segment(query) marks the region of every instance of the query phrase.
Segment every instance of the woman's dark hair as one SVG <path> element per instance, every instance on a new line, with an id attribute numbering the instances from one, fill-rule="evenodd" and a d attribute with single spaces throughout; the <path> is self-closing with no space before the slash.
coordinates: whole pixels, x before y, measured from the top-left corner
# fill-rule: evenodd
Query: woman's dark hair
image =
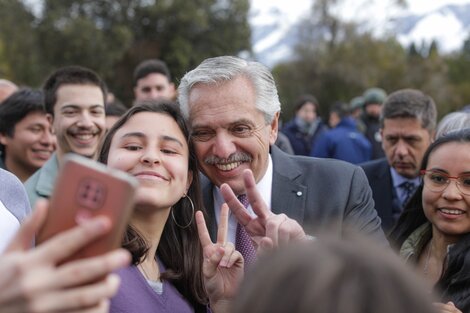
<path id="1" fill-rule="evenodd" d="M 457 243 L 450 249 L 447 258 L 447 263 L 442 275 L 436 285 L 437 290 L 441 292 L 442 301 L 445 302 L 451 301 L 463 312 L 470 312 L 470 232 L 461 237 Z"/>
<path id="2" fill-rule="evenodd" d="M 446 301 L 453 301 L 456 306 L 464 312 L 470 312 L 470 233 L 461 236 L 458 242 L 451 247 L 445 262 L 441 277 L 437 283 L 436 288 L 441 291 L 442 298 Z M 424 214 L 422 202 L 423 182 L 421 181 L 420 185 L 406 206 L 404 211 L 397 222 L 389 237 L 391 244 L 398 250 L 413 231 L 428 221 Z M 423 170 L 427 167 L 430 155 L 438 148 L 449 143 L 470 143 L 470 129 L 462 129 L 464 130 L 452 132 L 444 136 L 439 138 L 430 145 L 424 154 L 420 169 Z"/>
<path id="3" fill-rule="evenodd" d="M 180 225 L 191 224 L 183 230 L 174 222 L 173 218 L 169 217 L 164 228 L 157 251 L 157 255 L 166 268 L 165 272 L 161 274 L 161 279 L 170 281 L 178 290 L 193 306 L 197 311 L 205 312 L 208 301 L 203 284 L 202 270 L 203 254 L 198 235 L 192 208 L 189 199 L 183 198 L 172 206 L 174 217 Z M 99 161 L 106 164 L 112 140 L 116 132 L 133 116 L 139 113 L 146 112 L 158 113 L 169 116 L 175 120 L 187 140 L 189 149 L 189 171 L 193 173 L 192 182 L 186 195 L 191 198 L 194 204 L 195 210 L 203 210 L 202 196 L 197 168 L 197 161 L 186 122 L 181 114 L 177 102 L 165 101 L 139 101 L 131 108 L 111 127 L 104 140 L 99 156 Z M 133 265 L 141 263 L 149 247 L 145 239 L 129 224 L 122 245 L 122 246 L 131 252 Z"/>

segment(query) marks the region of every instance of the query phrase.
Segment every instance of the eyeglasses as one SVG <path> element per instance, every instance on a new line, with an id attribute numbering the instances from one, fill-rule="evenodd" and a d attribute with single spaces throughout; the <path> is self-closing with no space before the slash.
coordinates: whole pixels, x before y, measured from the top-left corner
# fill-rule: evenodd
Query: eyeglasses
<path id="1" fill-rule="evenodd" d="M 444 173 L 436 171 L 430 170 L 421 170 L 420 174 L 421 174 L 423 178 L 424 186 L 433 192 L 443 192 L 449 185 L 451 180 L 455 180 L 457 185 L 458 190 L 465 195 L 470 195 L 470 174 L 460 175 L 456 177 L 450 176 Z"/>

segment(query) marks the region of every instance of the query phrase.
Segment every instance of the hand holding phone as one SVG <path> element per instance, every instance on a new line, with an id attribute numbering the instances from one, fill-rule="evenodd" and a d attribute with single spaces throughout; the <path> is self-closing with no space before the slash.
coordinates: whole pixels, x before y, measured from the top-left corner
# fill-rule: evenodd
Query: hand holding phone
<path id="1" fill-rule="evenodd" d="M 54 191 L 50 200 L 50 205 L 45 223 L 37 234 L 36 241 L 39 245 L 48 239 L 60 233 L 96 216 L 102 215 L 109 218 L 112 225 L 110 231 L 106 234 L 78 251 L 66 261 L 100 255 L 119 247 L 134 205 L 135 190 L 138 184 L 136 179 L 126 173 L 106 167 L 105 165 L 84 157 L 74 154 L 69 154 L 64 157 L 64 163 L 55 184 Z"/>
<path id="2" fill-rule="evenodd" d="M 48 202 L 41 199 L 36 204 L 33 214 L 25 220 L 17 234 L 4 253 L 0 257 L 0 312 L 64 312 L 108 312 L 107 306 L 103 306 L 117 292 L 119 280 L 113 272 L 129 265 L 131 257 L 127 250 L 120 249 L 95 257 L 84 260 L 77 260 L 62 264 L 63 260 L 74 254 L 78 250 L 104 235 L 109 231 L 110 224 L 107 218 L 98 217 L 57 235 L 35 248 L 31 248 L 31 238 L 40 229 L 47 215 Z"/>

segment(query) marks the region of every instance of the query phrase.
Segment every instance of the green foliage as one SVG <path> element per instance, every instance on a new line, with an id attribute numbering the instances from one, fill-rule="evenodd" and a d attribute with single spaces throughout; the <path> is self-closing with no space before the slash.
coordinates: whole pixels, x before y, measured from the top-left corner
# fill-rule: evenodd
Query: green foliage
<path id="1" fill-rule="evenodd" d="M 96 70 L 107 82 L 111 90 L 126 104 L 130 104 L 132 97 L 132 73 L 135 66 L 145 58 L 159 58 L 167 62 L 172 72 L 174 82 L 178 83 L 183 74 L 208 57 L 227 54 L 236 55 L 243 51 L 251 53 L 250 38 L 251 33 L 248 22 L 249 0 L 124 0 L 120 1 L 98 0 L 44 0 L 41 14 L 35 16 L 22 0 L 0 0 L 0 75 L 21 85 L 39 86 L 48 73 L 61 65 L 80 64 Z M 369 33 L 362 31 L 353 23 L 346 23 L 335 16 L 333 7 L 341 4 L 342 0 L 318 0 L 313 3 L 311 15 L 299 22 L 301 26 L 299 32 L 300 42 L 291 61 L 279 64 L 273 69 L 283 106 L 283 119 L 290 118 L 293 114 L 292 102 L 301 94 L 312 93 L 319 99 L 323 113 L 327 112 L 330 104 L 337 100 L 347 101 L 373 86 L 381 87 L 389 92 L 402 88 L 418 88 L 431 95 L 436 101 L 441 116 L 470 102 L 470 39 L 466 41 L 461 51 L 448 55 L 441 55 L 437 43 L 414 45 L 404 48 L 393 38 L 376 38 Z M 395 0 L 398 5 L 407 5 L 405 0 Z"/>
<path id="2" fill-rule="evenodd" d="M 208 0 L 189 1 L 181 0 L 157 1 L 154 5 L 136 10 L 136 20 L 141 24 L 133 26 L 134 32 L 134 41 L 130 49 L 126 52 L 126 56 L 116 65 L 122 70 L 130 74 L 139 61 L 148 58 L 161 58 L 167 63 L 172 72 L 175 83 L 189 70 L 193 68 L 206 58 L 221 55 L 236 55 L 244 50 L 251 51 L 250 37 L 251 33 L 248 22 L 249 0 L 222 1 Z M 131 79 L 117 81 L 116 90 L 132 90 Z M 130 98 L 129 94 L 124 98 Z"/>
<path id="3" fill-rule="evenodd" d="M 106 80 L 111 90 L 128 105 L 132 98 L 132 73 L 135 66 L 145 58 L 159 58 L 167 62 L 177 82 L 182 75 L 207 57 L 226 54 L 236 55 L 242 51 L 251 51 L 250 38 L 251 34 L 248 22 L 249 0 L 197 0 L 193 1 L 179 0 L 126 0 L 120 1 L 98 0 L 43 0 L 43 10 L 39 16 L 35 16 L 19 0 L 1 0 L 0 5 L 0 72 L 16 82 L 36 85 L 40 83 L 48 73 L 58 67 L 70 64 L 77 64 L 92 68 Z"/>
<path id="4" fill-rule="evenodd" d="M 322 113 L 326 114 L 331 104 L 338 100 L 347 102 L 354 97 L 362 94 L 364 90 L 372 86 L 379 86 L 383 87 L 400 85 L 405 71 L 406 54 L 403 47 L 393 38 L 378 39 L 373 37 L 370 33 L 360 33 L 356 24 L 343 22 L 330 13 L 329 6 L 339 1 L 321 0 L 313 6 L 312 15 L 300 22 L 300 35 L 301 39 L 296 49 L 296 56 L 294 60 L 277 66 L 274 70 L 274 74 L 278 82 L 283 106 L 284 119 L 293 116 L 293 109 L 291 104 L 299 94 L 308 93 L 314 94 L 319 100 Z"/>
<path id="5" fill-rule="evenodd" d="M 101 29 L 91 20 L 84 17 L 76 17 L 58 25 L 54 21 L 44 20 L 38 28 L 40 41 L 40 48 L 42 60 L 52 69 L 69 64 L 79 64 L 93 69 L 100 73 L 107 73 L 111 71 L 114 64 L 121 58 L 125 51 L 130 45 L 132 35 L 129 30 L 119 25 L 111 29 Z"/>
<path id="6" fill-rule="evenodd" d="M 37 39 L 32 29 L 34 20 L 34 16 L 26 9 L 22 3 L 16 0 L 2 0 L 0 3 L 0 75 L 21 85 L 23 84 L 35 86 L 40 82 L 40 62 L 37 56 L 36 51 Z"/>

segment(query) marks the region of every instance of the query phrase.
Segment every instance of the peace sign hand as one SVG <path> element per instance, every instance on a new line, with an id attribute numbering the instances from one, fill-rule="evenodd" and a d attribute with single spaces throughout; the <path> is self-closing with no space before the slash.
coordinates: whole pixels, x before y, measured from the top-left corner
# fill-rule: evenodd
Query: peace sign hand
<path id="1" fill-rule="evenodd" d="M 196 212 L 196 220 L 199 237 L 203 250 L 204 257 L 203 268 L 204 283 L 206 288 L 213 312 L 220 312 L 225 310 L 229 305 L 230 300 L 235 294 L 238 286 L 243 277 L 244 271 L 244 263 L 242 255 L 236 250 L 233 244 L 226 241 L 228 228 L 228 215 L 229 209 L 227 204 L 223 204 L 221 210 L 220 221 L 217 234 L 217 239 L 216 243 L 212 243 L 203 215 L 201 211 Z"/>
<path id="2" fill-rule="evenodd" d="M 253 174 L 250 170 L 244 170 L 243 175 L 244 183 L 247 197 L 256 217 L 252 217 L 247 211 L 244 205 L 238 199 L 228 184 L 222 184 L 220 188 L 223 198 L 238 221 L 243 226 L 251 238 L 258 253 L 289 242 L 295 240 L 305 240 L 306 236 L 302 227 L 294 220 L 283 214 L 276 214 L 272 213 L 262 198 L 256 187 L 256 183 Z"/>

